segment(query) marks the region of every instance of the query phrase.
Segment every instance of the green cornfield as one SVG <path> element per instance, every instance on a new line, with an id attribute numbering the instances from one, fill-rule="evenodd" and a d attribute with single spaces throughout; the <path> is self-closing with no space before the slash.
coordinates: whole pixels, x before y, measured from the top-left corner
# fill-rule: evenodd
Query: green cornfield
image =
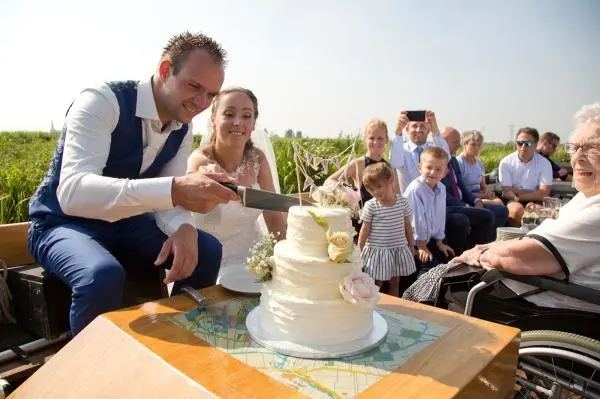
<path id="1" fill-rule="evenodd" d="M 0 132 L 0 224 L 23 222 L 28 220 L 28 201 L 46 172 L 59 135 L 40 132 Z M 286 194 L 298 192 L 298 184 L 294 160 L 292 143 L 296 140 L 308 151 L 316 156 L 327 158 L 337 155 L 352 144 L 353 138 L 323 139 L 293 139 L 273 137 L 273 142 L 281 189 Z M 514 150 L 514 144 L 485 144 L 481 156 L 487 172 L 495 169 L 503 157 Z M 305 169 L 317 186 L 322 184 L 328 175 L 335 171 L 335 166 L 331 163 L 326 170 L 309 166 Z M 554 157 L 557 162 L 566 162 L 569 158 L 561 146 Z M 360 141 L 356 147 L 356 155 L 364 155 L 364 146 Z M 200 143 L 200 136 L 194 136 L 194 146 Z M 341 158 L 342 164 L 347 161 L 349 154 Z M 304 183 L 301 173 L 301 190 Z"/>

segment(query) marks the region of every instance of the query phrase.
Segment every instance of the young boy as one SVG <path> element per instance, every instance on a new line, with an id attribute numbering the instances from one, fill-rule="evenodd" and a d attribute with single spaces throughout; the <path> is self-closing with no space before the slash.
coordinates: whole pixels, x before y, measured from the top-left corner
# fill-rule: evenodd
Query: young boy
<path id="1" fill-rule="evenodd" d="M 447 263 L 454 254 L 454 250 L 443 242 L 445 235 L 446 205 L 446 188 L 440 181 L 447 173 L 448 156 L 443 149 L 436 147 L 429 147 L 422 152 L 419 165 L 420 176 L 413 180 L 405 190 L 404 195 L 412 208 L 412 228 L 417 251 L 415 258 L 417 270 L 422 271 L 424 267 L 430 268 L 440 263 Z"/>

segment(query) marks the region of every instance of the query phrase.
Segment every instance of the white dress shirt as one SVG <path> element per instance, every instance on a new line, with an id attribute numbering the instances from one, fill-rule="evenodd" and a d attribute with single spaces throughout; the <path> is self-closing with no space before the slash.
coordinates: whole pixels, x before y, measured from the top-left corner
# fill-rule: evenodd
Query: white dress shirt
<path id="1" fill-rule="evenodd" d="M 552 169 L 550 161 L 535 151 L 533 159 L 526 163 L 522 162 L 518 156 L 517 151 L 508 155 L 502 159 L 499 165 L 499 179 L 501 186 L 507 187 L 511 187 L 527 191 L 537 191 L 541 185 L 551 186 L 553 181 Z"/>
<path id="2" fill-rule="evenodd" d="M 170 236 L 182 223 L 194 223 L 190 212 L 180 207 L 174 208 L 171 196 L 172 177 L 184 175 L 186 171 L 187 159 L 192 149 L 192 128 L 191 124 L 178 152 L 163 168 L 157 178 L 137 179 L 126 179 L 101 176 L 109 155 L 112 133 L 117 125 L 120 111 L 116 96 L 106 83 L 98 87 L 84 89 L 73 103 L 66 117 L 66 132 L 60 179 L 57 191 L 57 199 L 63 211 L 68 215 L 103 220 L 111 222 L 148 212 L 157 212 L 157 224 Z M 140 173 L 148 169 L 164 145 L 171 131 L 179 129 L 182 124 L 173 121 L 161 131 L 162 127 L 153 96 L 151 79 L 138 84 L 136 108 L 136 116 L 142 118 L 143 158 Z"/>
<path id="3" fill-rule="evenodd" d="M 423 150 L 430 147 L 441 147 L 447 154 L 449 160 L 451 156 L 448 145 L 445 139 L 440 135 L 429 134 L 432 138 L 432 142 L 427 142 L 419 146 L 410 141 L 403 143 L 403 135 L 395 137 L 391 144 L 390 153 L 390 163 L 392 167 L 399 170 L 400 174 L 399 178 L 401 191 L 404 192 L 410 183 L 420 175 L 418 168 L 419 158 L 416 149 L 420 146 Z"/>
<path id="4" fill-rule="evenodd" d="M 434 190 L 426 184 L 420 175 L 408 185 L 403 195 L 408 201 L 412 210 L 412 226 L 415 242 L 416 240 L 428 242 L 432 238 L 443 240 L 445 236 L 446 206 L 446 187 L 439 181 Z"/>

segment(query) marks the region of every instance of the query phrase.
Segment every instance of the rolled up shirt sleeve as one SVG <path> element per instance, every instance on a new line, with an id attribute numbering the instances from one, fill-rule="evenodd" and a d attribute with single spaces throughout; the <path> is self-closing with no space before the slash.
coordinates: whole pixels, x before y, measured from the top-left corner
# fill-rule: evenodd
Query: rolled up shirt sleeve
<path id="1" fill-rule="evenodd" d="M 446 154 L 449 160 L 452 158 L 447 141 L 439 134 L 437 135 L 433 135 L 432 133 L 432 141 L 434 146 L 437 147 L 442 148 Z"/>
<path id="2" fill-rule="evenodd" d="M 195 220 L 192 212 L 180 206 L 178 206 L 170 210 L 162 211 L 157 211 L 155 215 L 158 227 L 169 237 L 174 233 L 184 224 L 190 224 L 195 227 Z M 159 176 L 182 176 L 186 173 L 187 165 L 187 161 L 192 151 L 193 140 L 192 127 L 191 122 L 188 127 L 188 131 L 176 156 L 170 161 L 165 166 L 161 171 Z"/>
<path id="3" fill-rule="evenodd" d="M 114 221 L 152 211 L 173 209 L 171 195 L 172 177 L 167 176 L 147 179 L 124 179 L 102 176 L 110 152 L 111 137 L 119 118 L 119 109 L 116 97 L 108 85 L 95 89 L 88 89 L 82 92 L 72 105 L 66 118 L 66 130 L 59 185 L 57 191 L 57 199 L 63 211 L 69 215 L 110 221 Z"/>
<path id="4" fill-rule="evenodd" d="M 390 165 L 394 168 L 400 170 L 404 167 L 405 163 L 404 154 L 404 149 L 403 136 L 395 136 L 390 145 Z"/>

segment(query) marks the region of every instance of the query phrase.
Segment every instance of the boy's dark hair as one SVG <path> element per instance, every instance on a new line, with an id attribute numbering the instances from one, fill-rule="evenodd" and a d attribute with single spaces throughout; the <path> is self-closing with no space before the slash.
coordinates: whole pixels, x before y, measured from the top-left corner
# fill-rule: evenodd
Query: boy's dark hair
<path id="1" fill-rule="evenodd" d="M 438 147 L 427 147 L 421 154 L 421 160 L 426 154 L 434 159 L 442 160 L 446 162 L 446 163 L 449 162 L 448 154 L 442 148 Z"/>
<path id="2" fill-rule="evenodd" d="M 187 31 L 171 37 L 164 49 L 162 54 L 162 58 L 168 58 L 172 65 L 173 73 L 176 76 L 182 68 L 185 61 L 190 53 L 195 50 L 204 50 L 212 57 L 215 63 L 225 67 L 227 63 L 227 56 L 226 51 L 222 49 L 221 45 L 211 38 L 201 33 L 191 33 Z"/>
<path id="3" fill-rule="evenodd" d="M 385 162 L 377 162 L 379 163 L 372 164 L 366 167 L 362 175 L 362 181 L 365 188 L 369 190 L 379 187 L 389 181 L 393 174 L 393 169 Z"/>
<path id="4" fill-rule="evenodd" d="M 537 143 L 539 140 L 539 134 L 537 130 L 537 129 L 529 127 L 523 127 L 518 130 L 515 137 L 517 137 L 522 133 L 527 134 L 533 137 L 534 138 L 534 142 Z"/>
<path id="5" fill-rule="evenodd" d="M 560 142 L 560 137 L 556 134 L 552 132 L 544 132 L 540 137 L 540 141 L 547 141 L 545 142 L 555 141 Z"/>

